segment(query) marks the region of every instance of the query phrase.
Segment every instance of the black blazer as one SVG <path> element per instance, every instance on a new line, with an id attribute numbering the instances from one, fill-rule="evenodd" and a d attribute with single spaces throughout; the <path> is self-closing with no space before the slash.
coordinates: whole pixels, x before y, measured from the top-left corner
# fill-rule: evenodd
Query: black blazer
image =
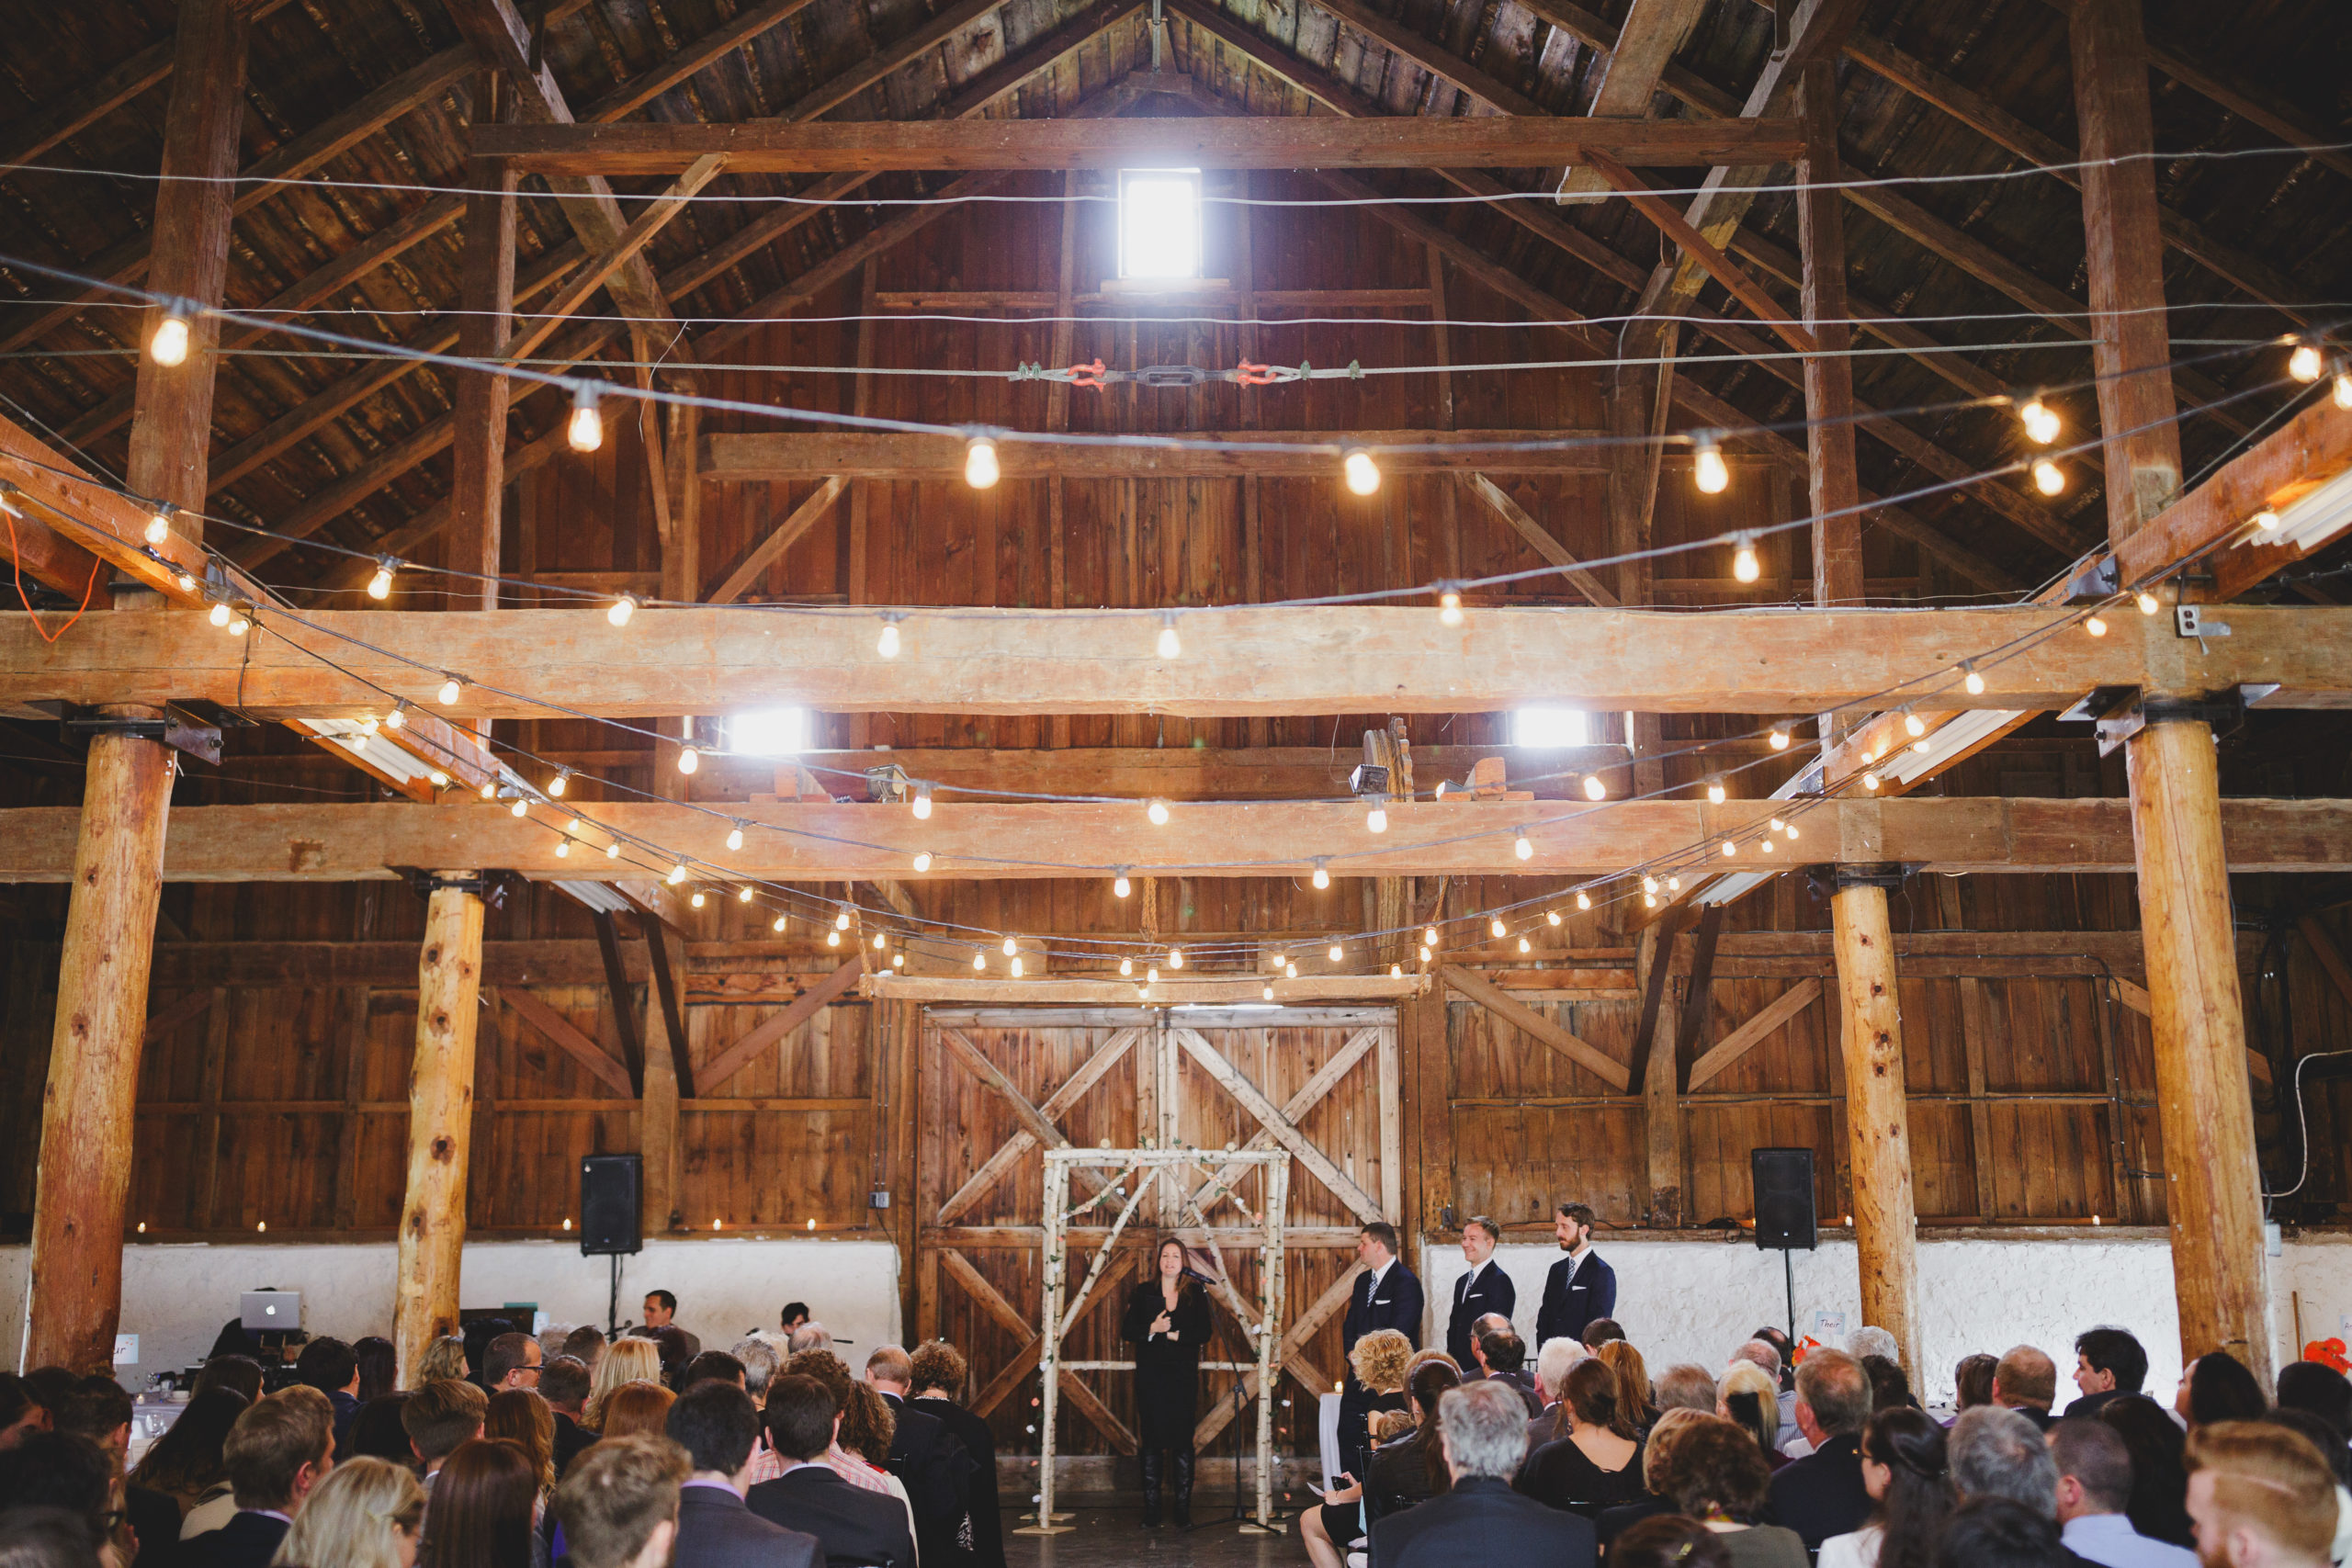
<path id="1" fill-rule="evenodd" d="M 1515 1285 L 1498 1262 L 1490 1259 L 1473 1274 L 1458 1276 L 1454 1285 L 1453 1303 L 1447 1327 L 1446 1348 L 1461 1367 L 1467 1369 L 1476 1364 L 1471 1348 L 1471 1326 L 1479 1317 L 1494 1313 L 1510 1318 L 1515 1308 Z"/>
<path id="2" fill-rule="evenodd" d="M 1461 1480 L 1446 1494 L 1376 1521 L 1372 1528 L 1370 1559 L 1373 1568 L 1491 1568 L 1507 1563 L 1544 1564 L 1545 1568 L 1593 1568 L 1597 1555 L 1592 1522 L 1575 1515 L 1555 1511 L 1532 1499 L 1514 1494 L 1507 1481 L 1474 1475 Z"/>
<path id="3" fill-rule="evenodd" d="M 1595 1251 L 1588 1253 L 1580 1266 L 1564 1255 L 1549 1270 L 1536 1325 L 1535 1347 L 1558 1337 L 1580 1341 L 1586 1327 L 1596 1319 L 1615 1315 L 1616 1282 L 1613 1269 Z"/>
<path id="4" fill-rule="evenodd" d="M 1393 1260 L 1380 1280 L 1376 1299 L 1370 1270 L 1360 1276 L 1352 1288 L 1351 1301 L 1342 1324 L 1343 1353 L 1351 1349 L 1366 1333 L 1391 1327 L 1401 1332 L 1418 1348 L 1424 1307 L 1423 1290 L 1418 1280 L 1401 1259 Z"/>
<path id="5" fill-rule="evenodd" d="M 993 1438 L 986 1420 L 950 1400 L 924 1398 L 911 1401 L 910 1407 L 936 1418 L 962 1446 L 974 1465 L 969 1479 L 967 1515 L 971 1523 L 971 1548 L 967 1560 L 977 1568 L 1006 1568 Z M 927 1563 L 927 1568 L 944 1568 L 942 1564 Z"/>
<path id="6" fill-rule="evenodd" d="M 1816 1452 L 1789 1463 L 1772 1476 L 1767 1520 L 1794 1530 L 1804 1540 L 1809 1552 L 1815 1552 L 1828 1537 L 1858 1530 L 1869 1520 L 1873 1506 L 1861 1476 L 1860 1437 L 1849 1434 L 1833 1437 Z"/>
<path id="7" fill-rule="evenodd" d="M 596 1435 L 580 1427 L 575 1418 L 563 1411 L 553 1411 L 554 1431 L 552 1453 L 554 1466 L 559 1478 L 567 1471 L 571 1461 L 597 1441 Z"/>
<path id="8" fill-rule="evenodd" d="M 673 1568 L 822 1568 L 823 1550 L 816 1536 L 786 1529 L 750 1512 L 743 1500 L 729 1487 L 688 1483 L 682 1488 Z"/>
<path id="9" fill-rule="evenodd" d="M 182 1568 L 266 1568 L 290 1528 L 288 1522 L 259 1511 L 240 1511 L 223 1528 L 183 1540 L 173 1561 Z"/>
<path id="10" fill-rule="evenodd" d="M 882 1393 L 896 1419 L 886 1469 L 906 1485 L 925 1563 L 945 1563 L 954 1551 L 956 1534 L 967 1506 L 972 1462 L 961 1444 L 936 1417 L 915 1409 L 899 1394 Z"/>
<path id="11" fill-rule="evenodd" d="M 805 1465 L 751 1487 L 745 1501 L 750 1511 L 763 1519 L 819 1539 L 828 1564 L 878 1564 L 885 1568 L 915 1568 L 915 1549 L 905 1509 L 895 1496 L 853 1486 L 824 1465 Z"/>

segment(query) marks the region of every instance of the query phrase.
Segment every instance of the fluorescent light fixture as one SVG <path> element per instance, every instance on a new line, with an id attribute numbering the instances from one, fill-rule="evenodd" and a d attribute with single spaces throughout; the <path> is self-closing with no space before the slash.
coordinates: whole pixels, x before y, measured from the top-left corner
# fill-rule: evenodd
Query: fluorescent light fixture
<path id="1" fill-rule="evenodd" d="M 2352 524 L 2352 471 L 2347 471 L 2278 511 L 2278 527 L 2251 534 L 2240 543 L 2294 547 L 2308 555 Z"/>
<path id="2" fill-rule="evenodd" d="M 763 757 L 792 756 L 808 748 L 808 714 L 806 708 L 794 706 L 746 711 L 728 716 L 722 724 L 727 750 L 736 754 Z"/>
<path id="3" fill-rule="evenodd" d="M 1544 749 L 1583 747 L 1588 741 L 1587 715 L 1584 710 L 1563 707 L 1533 707 L 1516 710 L 1512 716 L 1512 742 L 1515 746 Z"/>
<path id="4" fill-rule="evenodd" d="M 1202 276 L 1202 180 L 1199 169 L 1140 169 L 1119 171 L 1119 276 L 1136 279 L 1192 279 Z"/>

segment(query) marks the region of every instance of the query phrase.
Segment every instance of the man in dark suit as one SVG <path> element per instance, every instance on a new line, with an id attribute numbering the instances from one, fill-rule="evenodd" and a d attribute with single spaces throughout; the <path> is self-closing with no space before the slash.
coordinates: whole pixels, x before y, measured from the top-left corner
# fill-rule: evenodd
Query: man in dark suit
<path id="1" fill-rule="evenodd" d="M 770 1446 L 786 1466 L 781 1476 L 752 1486 L 745 1499 L 751 1513 L 786 1529 L 817 1537 L 826 1559 L 891 1568 L 915 1568 L 915 1544 L 905 1507 L 893 1496 L 850 1486 L 823 1460 L 839 1429 L 839 1410 L 827 1388 L 812 1377 L 789 1373 L 772 1383 L 764 1416 Z"/>
<path id="2" fill-rule="evenodd" d="M 2016 1411 L 2031 1422 L 2039 1431 L 2046 1432 L 2052 1424 L 2051 1407 L 2055 1399 L 2056 1368 L 2051 1357 L 2035 1348 L 2020 1345 L 2006 1352 L 1996 1364 L 1992 1385 L 1992 1404 Z"/>
<path id="3" fill-rule="evenodd" d="M 1502 1383 L 1518 1391 L 1532 1419 L 1543 1414 L 1545 1403 L 1531 1372 L 1524 1366 L 1525 1346 L 1507 1321 L 1490 1317 L 1481 1320 L 1473 1344 L 1480 1379 Z"/>
<path id="4" fill-rule="evenodd" d="M 333 1408 L 325 1394 L 306 1385 L 296 1385 L 255 1402 L 239 1415 L 224 1443 L 224 1464 L 239 1511 L 225 1527 L 184 1540 L 175 1560 L 182 1568 L 265 1568 L 274 1556 L 308 1495 L 333 1470 Z"/>
<path id="5" fill-rule="evenodd" d="M 576 1357 L 563 1355 L 548 1361 L 541 1367 L 538 1391 L 550 1406 L 554 1421 L 553 1461 L 559 1478 L 568 1471 L 572 1461 L 595 1441 L 595 1436 L 579 1426 L 578 1419 L 592 1387 L 587 1364 Z"/>
<path id="6" fill-rule="evenodd" d="M 1359 1234 L 1358 1258 L 1365 1271 L 1356 1280 L 1342 1325 L 1343 1355 L 1352 1351 L 1359 1339 L 1378 1329 L 1397 1329 L 1418 1348 L 1425 1303 L 1420 1282 L 1396 1256 L 1398 1238 L 1394 1226 L 1376 1220 L 1363 1226 Z M 1369 1439 L 1365 1426 L 1373 1396 L 1355 1377 L 1351 1364 L 1343 1383 L 1340 1410 L 1340 1450 L 1350 1473 L 1361 1478 L 1368 1467 Z"/>
<path id="7" fill-rule="evenodd" d="M 759 1430 L 759 1416 L 747 1393 L 726 1382 L 707 1379 L 676 1398 L 665 1419 L 666 1435 L 687 1450 L 693 1470 L 682 1487 L 673 1568 L 822 1568 L 822 1551 L 817 1537 L 791 1529 L 749 1512 L 744 1501 L 744 1481 Z"/>
<path id="8" fill-rule="evenodd" d="M 1449 1390 L 1439 1402 L 1438 1425 L 1453 1486 L 1449 1492 L 1374 1523 L 1370 1539 L 1373 1568 L 1492 1568 L 1500 1563 L 1544 1563 L 1549 1568 L 1593 1568 L 1597 1554 L 1593 1524 L 1580 1516 L 1551 1508 L 1512 1491 L 1511 1479 L 1525 1453 L 1525 1410 L 1509 1386 L 1485 1381 Z"/>
<path id="9" fill-rule="evenodd" d="M 1462 1249 L 1468 1269 L 1455 1280 L 1453 1305 L 1447 1327 L 1446 1348 L 1460 1368 L 1466 1371 L 1473 1360 L 1473 1325 L 1480 1316 L 1493 1313 L 1509 1321 L 1515 1308 L 1515 1284 L 1493 1258 L 1500 1231 L 1493 1221 L 1482 1215 L 1470 1218 L 1463 1225 Z"/>
<path id="10" fill-rule="evenodd" d="M 2131 1332 L 2120 1327 L 2100 1326 L 2083 1332 L 2075 1342 L 2078 1364 L 2073 1375 L 2079 1395 L 2066 1409 L 2069 1416 L 2095 1415 L 2108 1404 L 2142 1392 L 2148 1368 L 2146 1350 Z"/>
<path id="11" fill-rule="evenodd" d="M 1873 1505 L 1862 1477 L 1860 1436 L 1871 1413 L 1872 1388 L 1861 1365 L 1844 1352 L 1826 1348 L 1811 1350 L 1797 1370 L 1794 1416 L 1800 1431 L 1814 1446 L 1814 1452 L 1783 1467 L 1770 1481 L 1769 1520 L 1792 1529 L 1804 1540 L 1808 1552 L 1816 1552 L 1826 1538 L 1860 1529 L 1870 1519 Z"/>
<path id="12" fill-rule="evenodd" d="M 937 1417 L 911 1407 L 911 1359 L 902 1348 L 886 1344 L 870 1353 L 865 1377 L 891 1408 L 895 1423 L 887 1469 L 905 1484 L 914 1514 L 918 1546 L 923 1562 L 933 1568 L 944 1568 L 964 1560 L 958 1538 L 967 1506 L 974 1465 L 962 1445 Z"/>
<path id="13" fill-rule="evenodd" d="M 1566 1255 L 1550 1269 L 1537 1318 L 1535 1339 L 1537 1347 L 1556 1337 L 1581 1341 L 1587 1326 L 1596 1319 L 1613 1317 L 1616 1301 L 1616 1282 L 1613 1269 L 1592 1249 L 1591 1238 L 1596 1220 L 1592 1210 L 1582 1203 L 1561 1203 L 1555 1213 L 1555 1239 Z"/>

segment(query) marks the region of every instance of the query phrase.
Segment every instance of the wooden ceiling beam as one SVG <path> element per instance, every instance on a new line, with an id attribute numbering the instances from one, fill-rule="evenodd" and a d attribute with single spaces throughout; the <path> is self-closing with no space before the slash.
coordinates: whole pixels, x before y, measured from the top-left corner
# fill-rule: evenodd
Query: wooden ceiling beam
<path id="1" fill-rule="evenodd" d="M 1263 449 L 1221 450 L 1128 437 L 1134 444 L 1062 445 L 1011 439 L 998 445 L 1004 479 L 1304 478 L 1338 479 L 1342 450 L 1358 445 L 1374 448 L 1384 473 L 1469 472 L 1606 472 L 1605 431 L 1521 430 L 1213 431 L 1189 434 L 1183 438 Z M 702 478 L 714 482 L 762 482 L 807 479 L 839 474 L 887 479 L 960 478 L 966 458 L 966 441 L 947 435 L 819 432 L 710 435 L 703 439 Z M 1497 450 L 1512 443 L 1554 440 L 1594 442 L 1593 446 L 1530 451 Z"/>
<path id="2" fill-rule="evenodd" d="M 1544 167 L 1600 152 L 1628 164 L 1770 162 L 1792 155 L 1798 146 L 1792 122 L 1773 118 L 1726 121 L 1621 121 L 1517 116 L 1340 121 L 1297 117 L 1250 118 L 1240 121 L 1159 119 L 1081 128 L 1063 120 L 760 122 L 730 125 L 640 123 L 590 128 L 545 122 L 483 125 L 474 130 L 477 153 L 509 160 L 524 171 L 566 178 L 607 175 L 674 175 L 698 156 L 724 152 L 737 173 L 1117 169 L 1148 159 L 1227 169 L 1490 167 Z"/>
<path id="3" fill-rule="evenodd" d="M 805 769 L 831 795 L 865 799 L 866 769 L 896 766 L 913 780 L 928 783 L 943 800 L 955 792 L 1119 796 L 1140 799 L 1348 798 L 1348 776 L 1358 757 L 1353 750 L 1323 748 L 1080 747 L 1025 750 L 976 748 L 803 752 L 794 762 L 776 765 L 778 795 L 788 794 L 783 781 L 797 769 Z M 1416 780 L 1424 794 L 1441 780 L 1453 780 L 1450 794 L 1462 794 L 1476 764 L 1493 758 L 1507 761 L 1511 789 L 1551 799 L 1579 798 L 1582 775 L 1624 769 L 1631 758 L 1625 746 L 1606 744 L 1556 749 L 1414 744 L 1412 751 Z M 725 767 L 732 759 L 711 758 L 706 766 Z M 1611 790 L 1623 794 L 1623 779 L 1610 778 Z"/>
<path id="4" fill-rule="evenodd" d="M 197 616 L 96 617 L 51 648 L 20 614 L 0 615 L 0 712 L 25 713 L 35 702 L 119 703 L 205 700 L 270 716 L 365 716 L 397 697 L 454 717 L 538 717 L 558 704 L 582 716 L 702 714 L 776 702 L 841 712 L 1071 714 L 1163 713 L 1194 716 L 1499 711 L 1528 704 L 1569 704 L 1601 711 L 1805 714 L 1888 702 L 1887 692 L 1951 709 L 2059 708 L 2104 685 L 2172 694 L 2266 684 L 2267 707 L 2335 707 L 2352 698 L 2352 609 L 2234 606 L 2230 638 L 2181 638 L 2167 616 L 2116 615 L 2104 637 L 2085 635 L 2069 608 L 1652 611 L 1474 606 L 1463 626 L 1446 627 L 1430 605 L 1240 606 L 1179 610 L 1185 652 L 1163 661 L 1152 650 L 1161 612 L 943 607 L 898 610 L 902 654 L 878 652 L 876 611 L 785 607 L 648 609 L 619 628 L 595 609 L 283 614 L 263 606 L 255 636 L 231 637 Z M 1982 695 L 1960 691 L 1959 663 L 1997 650 Z M 446 671 L 468 682 L 449 708 L 435 701 Z"/>
<path id="5" fill-rule="evenodd" d="M 671 802 L 615 803 L 590 807 L 594 818 L 650 848 L 627 852 L 618 867 L 672 854 L 690 859 L 692 885 L 725 888 L 740 878 L 800 883 L 903 876 L 917 848 L 936 856 L 925 882 L 1103 878 L 1120 865 L 1136 876 L 1301 877 L 1320 855 L 1341 876 L 1488 875 L 1590 876 L 1673 862 L 1686 871 L 1723 863 L 1714 846 L 1729 834 L 1744 845 L 1736 864 L 1893 862 L 1952 874 L 2050 872 L 2130 874 L 2134 863 L 2129 803 L 2120 799 L 1918 797 L 1812 803 L 1794 814 L 1804 838 L 1765 857 L 1756 848 L 1770 816 L 1791 807 L 1771 800 L 1620 802 L 1594 810 L 1521 801 L 1393 806 L 1387 833 L 1370 836 L 1354 803 L 1204 803 L 1175 806 L 1170 824 L 1154 827 L 1134 803 L 940 804 L 924 822 L 898 807 L 781 804 L 730 808 L 748 828 L 742 851 L 726 849 L 731 818 Z M 544 808 L 518 820 L 503 805 L 469 800 L 444 806 L 320 804 L 179 807 L 174 811 L 163 875 L 183 882 L 342 881 L 393 878 L 400 868 L 462 860 L 548 882 L 615 874 L 593 850 L 555 857 L 560 811 Z M 2233 872 L 2352 872 L 2352 800 L 2236 799 L 2222 802 L 2225 839 Z M 72 876 L 77 808 L 33 807 L 0 811 L 0 881 L 55 884 Z M 1534 851 L 1519 860 L 1512 840 L 1523 829 Z"/>
<path id="6" fill-rule="evenodd" d="M 2237 457 L 2129 536 L 2115 550 L 2121 581 L 2127 587 L 2154 581 L 2189 562 L 2203 560 L 2215 574 L 2211 598 L 2227 601 L 2309 553 L 2296 546 L 2238 543 L 2259 532 L 2251 520 L 2265 508 L 2278 512 L 2352 469 L 2352 412 L 2337 408 L 2330 397 L 2321 396 L 2284 427 Z"/>
<path id="7" fill-rule="evenodd" d="M 1704 7 L 1704 0 L 1632 0 L 1625 20 L 1593 69 L 1598 77 L 1589 111 L 1595 117 L 1650 117 L 1664 73 Z M 1568 168 L 1556 192 L 1563 203 L 1608 195 L 1611 182 L 1592 167 Z"/>

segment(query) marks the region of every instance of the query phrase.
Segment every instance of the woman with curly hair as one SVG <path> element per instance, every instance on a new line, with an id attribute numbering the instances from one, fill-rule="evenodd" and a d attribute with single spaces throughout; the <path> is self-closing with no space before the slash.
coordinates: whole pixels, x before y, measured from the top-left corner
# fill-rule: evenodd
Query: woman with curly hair
<path id="1" fill-rule="evenodd" d="M 412 1390 L 421 1388 L 427 1382 L 441 1380 L 467 1381 L 470 1372 L 463 1338 L 458 1336 L 443 1336 L 433 1340 L 421 1356 L 410 1385 Z"/>
<path id="2" fill-rule="evenodd" d="M 1807 1568 L 1808 1559 L 1802 1538 L 1784 1527 L 1758 1523 L 1769 1498 L 1770 1473 L 1748 1433 L 1726 1418 L 1698 1414 L 1676 1432 L 1657 1478 L 1678 1514 L 1697 1519 L 1719 1538 L 1734 1568 Z"/>
<path id="3" fill-rule="evenodd" d="M 926 1342 L 912 1351 L 910 1407 L 939 1419 L 960 1441 L 976 1464 L 967 1502 L 973 1568 L 1005 1568 L 994 1438 L 988 1423 L 957 1402 L 965 1396 L 969 1373 L 966 1358 L 944 1339 Z"/>
<path id="4" fill-rule="evenodd" d="M 1861 1444 L 1860 1467 L 1865 1488 L 1875 1503 L 1870 1521 L 1860 1530 L 1826 1539 L 1818 1557 L 1819 1568 L 1933 1568 L 1939 1542 L 1956 1500 L 1949 1470 L 1946 1431 L 1922 1412 L 1905 1405 L 1879 1410 L 1866 1428 Z"/>
<path id="5" fill-rule="evenodd" d="M 658 1351 L 650 1340 L 626 1337 L 611 1344 L 597 1367 L 589 1397 L 584 1405 L 579 1424 L 591 1431 L 604 1432 L 604 1405 L 615 1392 L 634 1382 L 660 1382 L 661 1371 Z"/>

